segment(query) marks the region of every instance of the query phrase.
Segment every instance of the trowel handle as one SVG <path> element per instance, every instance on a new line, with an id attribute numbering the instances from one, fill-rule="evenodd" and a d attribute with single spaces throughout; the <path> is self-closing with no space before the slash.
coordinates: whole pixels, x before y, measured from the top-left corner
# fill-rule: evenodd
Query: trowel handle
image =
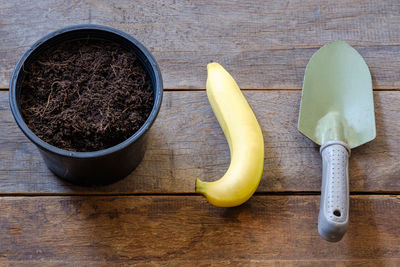
<path id="1" fill-rule="evenodd" d="M 350 148 L 346 143 L 338 141 L 330 141 L 321 146 L 320 152 L 322 157 L 322 179 L 321 196 L 320 209 L 318 221 L 318 230 L 320 235 L 329 242 L 336 242 L 341 240 L 346 231 L 348 226 L 349 208 L 349 189 L 348 166 L 348 162 L 350 154 Z"/>

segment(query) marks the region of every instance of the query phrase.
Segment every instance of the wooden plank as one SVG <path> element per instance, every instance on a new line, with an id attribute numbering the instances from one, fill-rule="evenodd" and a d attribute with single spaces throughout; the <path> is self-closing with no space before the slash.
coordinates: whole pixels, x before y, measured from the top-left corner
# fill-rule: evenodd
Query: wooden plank
<path id="1" fill-rule="evenodd" d="M 26 260 L 41 263 L 63 262 L 68 265 L 89 263 L 94 264 L 145 264 L 151 266 L 163 263 L 193 266 L 194 263 L 236 265 L 263 264 L 282 261 L 292 265 L 298 261 L 304 265 L 313 262 L 321 264 L 366 264 L 370 266 L 377 263 L 393 264 L 399 263 L 400 247 L 400 200 L 399 196 L 352 196 L 350 203 L 351 210 L 349 228 L 342 241 L 338 243 L 330 243 L 322 239 L 317 232 L 317 223 L 319 196 L 256 196 L 244 205 L 236 208 L 219 208 L 209 205 L 204 198 L 193 196 L 154 196 L 96 197 L 92 196 L 72 197 L 1 197 L 0 202 L 2 209 L 0 216 L 0 264 L 5 264 L 9 261 L 19 264 Z"/>
<path id="2" fill-rule="evenodd" d="M 219 1 L 177 1 L 173 0 L 143 1 L 117 0 L 57 1 L 43 0 L 39 1 L 20 0 L 16 1 L 2 1 L 0 5 L 0 35 L 2 39 L 0 43 L 0 88 L 6 88 L 13 68 L 21 55 L 32 43 L 49 32 L 65 26 L 83 23 L 93 23 L 111 26 L 127 32 L 134 36 L 153 52 L 161 67 L 166 88 L 204 88 L 206 76 L 205 64 L 211 60 L 220 61 L 236 78 L 242 88 L 301 88 L 304 69 L 311 55 L 321 46 L 331 41 L 341 39 L 349 42 L 364 56 L 371 69 L 375 89 L 400 89 L 400 82 L 397 78 L 400 65 L 400 2 L 396 0 L 380 1 L 369 0 L 359 1 L 346 0 L 334 1 L 303 1 L 299 0 L 275 1 L 229 0 Z"/>
<path id="3" fill-rule="evenodd" d="M 317 267 L 334 266 L 365 267 L 385 266 L 396 267 L 400 265 L 400 259 L 387 259 L 389 260 L 382 259 L 374 260 L 376 259 L 360 260 L 356 259 L 352 260 L 326 260 L 322 259 L 318 260 L 253 260 L 249 259 L 227 260 L 220 260 L 213 262 L 210 260 L 202 260 L 196 259 L 187 261 L 183 260 L 170 259 L 167 261 L 156 261 L 158 262 L 143 260 L 126 260 L 116 263 L 111 263 L 107 261 L 96 261 L 72 262 L 67 263 L 63 260 L 55 261 L 40 261 L 24 260 L 23 262 L 15 261 L 4 261 L 5 264 L 12 266 L 25 267 L 23 266 L 32 267 L 38 266 L 36 267 L 52 266 L 56 267 L 71 266 L 75 266 L 80 263 L 86 267 L 111 266 L 138 266 L 142 267 L 167 266 L 193 266 L 193 264 L 200 266 L 214 267 L 225 266 L 285 266 L 306 267 L 313 266 Z"/>
<path id="4" fill-rule="evenodd" d="M 21 132 L 14 121 L 8 107 L 7 92 L 0 93 L 0 184 L 0 192 L 7 193 L 112 193 L 194 193 L 195 178 L 211 181 L 221 177 L 228 167 L 230 159 L 228 146 L 221 130 L 213 114 L 204 91 L 195 92 L 165 92 L 162 107 L 158 117 L 149 134 L 149 145 L 143 161 L 135 171 L 125 179 L 110 186 L 89 188 L 77 187 L 61 181 L 52 175 L 46 168 L 35 147 Z M 244 91 L 245 95 L 259 120 L 265 140 L 265 161 L 263 177 L 257 192 L 308 191 L 320 191 L 321 161 L 317 146 L 299 133 L 297 129 L 298 108 L 300 99 L 300 91 Z M 350 160 L 350 190 L 354 192 L 400 192 L 398 155 L 400 154 L 400 144 L 399 140 L 400 124 L 398 117 L 400 113 L 400 92 L 381 91 L 375 93 L 377 137 L 374 141 L 353 150 Z"/>

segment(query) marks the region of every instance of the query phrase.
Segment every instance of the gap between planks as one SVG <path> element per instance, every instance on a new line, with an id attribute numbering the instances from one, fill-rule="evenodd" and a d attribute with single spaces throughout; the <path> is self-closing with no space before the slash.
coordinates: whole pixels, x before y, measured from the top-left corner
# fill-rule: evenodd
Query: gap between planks
<path id="1" fill-rule="evenodd" d="M 84 196 L 97 197 L 102 196 L 109 197 L 138 196 L 153 196 L 157 197 L 166 196 L 164 197 L 171 196 L 183 197 L 194 196 L 202 196 L 197 193 L 106 193 L 108 192 L 100 193 L 93 193 L 89 192 L 81 193 L 79 192 L 75 193 L 71 192 L 61 193 L 40 193 L 0 193 L 0 198 L 5 197 L 49 197 L 68 196 L 75 197 Z M 321 191 L 300 191 L 296 192 L 292 191 L 284 191 L 282 192 L 256 192 L 253 196 L 319 196 Z M 350 192 L 350 196 L 396 196 L 400 199 L 400 191 L 394 191 L 390 192 Z"/>
<path id="2" fill-rule="evenodd" d="M 283 89 L 269 88 L 241 88 L 242 91 L 276 91 L 280 92 L 295 91 L 300 91 L 303 89 L 301 88 L 287 88 Z M 204 91 L 207 89 L 203 88 L 192 88 L 194 89 L 186 88 L 176 88 L 178 89 L 170 88 L 165 88 L 162 90 L 170 92 L 185 92 L 200 91 Z M 388 91 L 400 91 L 400 88 L 390 89 L 392 88 L 382 88 L 378 89 L 373 89 L 374 92 L 383 91 L 381 92 Z"/>
<path id="3" fill-rule="evenodd" d="M 303 89 L 299 88 L 287 88 L 283 89 L 269 88 L 241 88 L 241 90 L 246 91 L 277 91 L 281 92 L 290 91 L 300 91 Z M 203 91 L 207 90 L 204 88 L 164 88 L 163 91 L 168 92 L 188 92 Z M 400 88 L 390 89 L 392 88 L 381 88 L 379 89 L 375 89 L 372 91 L 400 91 Z M 10 90 L 7 88 L 0 88 L 0 92 L 5 92 Z"/>

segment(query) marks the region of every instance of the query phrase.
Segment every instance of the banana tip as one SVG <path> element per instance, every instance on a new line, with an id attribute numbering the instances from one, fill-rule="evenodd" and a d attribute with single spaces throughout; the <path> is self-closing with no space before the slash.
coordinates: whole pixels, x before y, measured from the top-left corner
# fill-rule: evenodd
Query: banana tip
<path id="1" fill-rule="evenodd" d="M 195 190 L 196 193 L 200 193 L 203 194 L 204 190 L 203 192 L 204 186 L 203 188 L 204 182 L 199 179 L 196 179 Z"/>
<path id="2" fill-rule="evenodd" d="M 218 66 L 220 66 L 220 64 L 214 61 L 210 61 L 207 65 L 207 69 L 208 71 L 212 68 L 214 68 Z"/>

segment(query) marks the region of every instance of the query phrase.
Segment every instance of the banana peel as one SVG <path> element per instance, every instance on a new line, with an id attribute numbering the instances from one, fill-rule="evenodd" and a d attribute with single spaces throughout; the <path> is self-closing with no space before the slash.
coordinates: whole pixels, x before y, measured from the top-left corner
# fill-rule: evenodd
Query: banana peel
<path id="1" fill-rule="evenodd" d="M 204 195 L 211 204 L 220 207 L 231 207 L 240 205 L 247 201 L 256 191 L 262 175 L 264 163 L 264 142 L 262 132 L 259 124 L 251 108 L 234 79 L 220 64 L 214 62 L 207 65 L 207 70 L 208 74 L 206 88 L 208 98 L 214 113 L 223 131 L 228 143 L 230 149 L 231 159 L 230 165 L 226 173 L 218 180 L 211 182 L 206 182 L 196 179 L 196 192 Z"/>

